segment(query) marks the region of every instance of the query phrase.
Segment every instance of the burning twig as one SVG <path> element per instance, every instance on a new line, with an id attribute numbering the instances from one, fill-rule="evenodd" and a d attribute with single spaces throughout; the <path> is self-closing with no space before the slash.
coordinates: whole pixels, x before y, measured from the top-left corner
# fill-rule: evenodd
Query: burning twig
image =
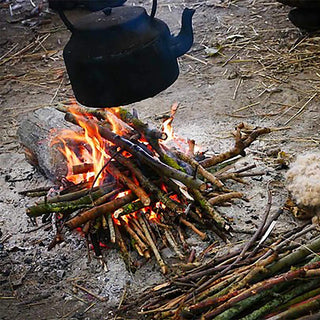
<path id="1" fill-rule="evenodd" d="M 136 196 L 140 199 L 144 206 L 146 206 L 150 205 L 151 200 L 145 191 L 131 180 L 130 178 L 123 174 L 110 162 L 107 166 L 106 168 L 109 172 L 111 174 L 115 177 L 116 177 L 129 188 L 132 192 L 136 194 Z"/>
<path id="2" fill-rule="evenodd" d="M 94 165 L 91 163 L 81 163 L 83 164 L 74 165 L 72 169 L 72 171 L 74 175 L 80 174 L 87 173 L 91 171 L 93 171 Z"/>
<path id="3" fill-rule="evenodd" d="M 116 108 L 112 110 L 114 111 L 114 113 L 123 121 L 131 126 L 139 132 L 143 134 L 146 138 L 156 139 L 160 139 L 165 140 L 168 136 L 163 132 L 159 130 L 155 129 L 150 129 L 148 125 L 136 117 L 131 114 L 130 112 L 123 108 Z"/>
<path id="4" fill-rule="evenodd" d="M 190 188 L 195 189 L 199 189 L 203 191 L 206 187 L 205 183 L 198 179 L 194 179 L 193 177 L 186 174 L 182 172 L 170 167 L 162 162 L 156 160 L 152 157 L 143 149 L 137 145 L 134 144 L 130 141 L 116 134 L 104 127 L 98 126 L 99 133 L 102 137 L 111 142 L 130 153 L 134 156 L 139 160 L 162 174 L 175 179 L 181 182 Z M 86 124 L 87 127 L 92 128 L 93 124 L 87 119 L 83 117 L 77 116 L 67 113 L 66 116 L 66 120 L 76 124 L 80 121 Z"/>
<path id="5" fill-rule="evenodd" d="M 128 159 L 124 157 L 119 154 L 114 157 L 122 164 L 126 166 L 129 170 L 133 172 L 135 176 L 139 181 L 144 189 L 151 193 L 168 208 L 178 213 L 182 212 L 182 206 L 178 203 L 171 199 L 153 183 L 148 179 L 145 176 L 140 169 L 136 166 Z"/>
<path id="6" fill-rule="evenodd" d="M 105 203 L 114 196 L 118 194 L 119 194 L 120 190 L 121 189 L 116 189 L 102 196 L 95 201 L 94 200 L 94 205 L 96 206 L 101 205 Z"/>

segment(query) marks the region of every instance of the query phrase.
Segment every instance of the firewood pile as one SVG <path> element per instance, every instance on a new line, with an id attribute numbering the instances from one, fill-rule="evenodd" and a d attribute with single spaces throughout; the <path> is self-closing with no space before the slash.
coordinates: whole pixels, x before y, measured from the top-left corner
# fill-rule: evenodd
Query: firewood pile
<path id="1" fill-rule="evenodd" d="M 168 133 L 157 129 L 152 129 L 133 114 L 122 108 L 104 109 L 92 109 L 72 104 L 64 104 L 57 107 L 59 111 L 65 112 L 65 120 L 81 127 L 83 131 L 82 136 L 90 137 L 90 141 L 98 141 L 98 147 L 79 140 L 78 133 L 59 132 L 51 140 L 51 145 L 59 148 L 68 159 L 68 174 L 56 187 L 24 191 L 25 196 L 36 196 L 43 195 L 44 199 L 27 208 L 27 215 L 33 220 L 41 216 L 43 221 L 51 225 L 56 234 L 48 249 L 63 241 L 66 229 L 77 230 L 85 237 L 88 247 L 92 247 L 96 255 L 103 260 L 101 246 L 117 245 L 128 267 L 133 270 L 141 264 L 141 260 L 145 261 L 154 256 L 164 274 L 170 271 L 169 264 L 161 255 L 161 250 L 168 246 L 183 263 L 193 263 L 196 253 L 189 249 L 186 240 L 187 234 L 193 233 L 202 240 L 207 240 L 209 231 L 226 242 L 230 228 L 227 221 L 217 211 L 218 206 L 230 206 L 236 198 L 247 201 L 243 193 L 234 191 L 226 187 L 226 181 L 231 180 L 242 182 L 243 177 L 265 174 L 254 170 L 255 165 L 249 165 L 232 172 L 223 166 L 223 162 L 240 155 L 244 157 L 246 148 L 260 136 L 270 132 L 270 128 L 252 128 L 242 123 L 234 131 L 235 145 L 229 151 L 206 158 L 205 153 L 197 152 L 194 140 L 185 142 L 186 148 L 176 147 L 165 143 L 169 138 Z M 72 147 L 78 161 L 71 161 L 70 151 Z M 166 119 L 166 123 L 170 123 L 177 108 L 173 108 L 172 116 Z M 83 158 L 83 153 L 90 154 L 90 160 Z M 99 168 L 96 159 L 93 154 L 99 154 Z"/>
<path id="2" fill-rule="evenodd" d="M 282 237 L 275 240 L 270 237 L 266 242 L 266 246 L 262 247 L 261 243 L 266 240 L 265 234 L 269 234 L 270 223 L 263 223 L 250 242 L 241 248 L 213 258 L 205 262 L 181 264 L 179 265 L 180 273 L 170 280 L 144 292 L 134 304 L 139 305 L 139 313 L 154 319 L 207 319 L 224 320 L 239 319 L 243 320 L 264 319 L 319 319 L 320 301 L 320 237 L 314 225 L 305 224 L 287 232 Z M 307 244 L 300 245 L 301 236 L 314 232 L 313 236 Z M 133 304 L 129 303 L 123 307 L 123 312 L 132 308 Z M 274 221 L 274 217 L 268 221 Z"/>

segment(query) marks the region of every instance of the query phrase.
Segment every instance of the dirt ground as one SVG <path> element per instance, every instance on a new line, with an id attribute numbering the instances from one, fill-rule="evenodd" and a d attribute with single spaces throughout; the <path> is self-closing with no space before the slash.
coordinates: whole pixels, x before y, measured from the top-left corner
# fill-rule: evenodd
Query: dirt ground
<path id="1" fill-rule="evenodd" d="M 256 163 L 258 168 L 267 172 L 263 177 L 246 178 L 247 185 L 234 184 L 232 188 L 244 191 L 250 199 L 249 203 L 238 203 L 231 208 L 220 210 L 226 217 L 233 220 L 233 226 L 237 232 L 231 242 L 248 238 L 248 233 L 256 228 L 266 205 L 266 185 L 270 180 L 283 181 L 284 169 L 280 170 L 276 157 L 270 150 L 278 149 L 293 157 L 303 152 L 318 149 L 320 141 L 319 100 L 320 82 L 319 35 L 304 35 L 288 21 L 287 16 L 289 9 L 273 0 L 267 2 L 260 0 L 210 0 L 206 1 L 177 0 L 173 1 L 159 1 L 157 16 L 167 22 L 172 32 L 176 34 L 179 30 L 181 13 L 184 7 L 194 7 L 196 11 L 193 22 L 195 42 L 191 50 L 179 59 L 180 77 L 171 87 L 154 97 L 129 106 L 137 109 L 141 118 L 157 126 L 157 115 L 168 112 L 172 103 L 177 102 L 181 105 L 174 121 L 175 132 L 182 137 L 195 139 L 200 146 L 211 153 L 224 151 L 234 143 L 230 133 L 238 123 L 245 122 L 254 126 L 268 126 L 277 130 L 263 137 L 250 148 L 242 163 Z M 153 261 L 145 265 L 134 274 L 129 272 L 114 248 L 105 249 L 109 271 L 104 271 L 97 261 L 87 262 L 87 251 L 83 240 L 76 234 L 67 234 L 66 242 L 50 251 L 46 249 L 54 234 L 41 228 L 36 230 L 27 219 L 25 208 L 31 201 L 18 194 L 20 190 L 52 184 L 25 161 L 23 152 L 16 137 L 16 130 L 27 112 L 72 98 L 72 92 L 63 63 L 62 51 L 70 35 L 56 15 L 48 12 L 41 17 L 25 21 L 25 12 L 19 13 L 19 8 L 10 15 L 9 2 L 0 1 L 0 108 L 2 121 L 0 128 L 0 319 L 115 319 L 115 312 L 124 292 L 131 292 L 131 300 L 148 286 L 161 282 L 164 278 Z M 275 187 L 272 211 L 278 210 L 286 196 L 286 191 L 281 187 Z M 287 229 L 298 223 L 289 214 L 280 217 L 276 230 Z M 98 296 L 100 300 L 74 287 L 75 280 Z M 189 242 L 201 251 L 207 244 L 201 244 L 191 236 Z M 140 0 L 134 4 L 150 9 L 152 3 L 148 0 Z M 29 4 L 29 1 L 17 0 L 11 4 Z M 71 19 L 85 12 L 70 12 Z M 127 318 L 136 319 L 140 317 L 136 314 Z"/>

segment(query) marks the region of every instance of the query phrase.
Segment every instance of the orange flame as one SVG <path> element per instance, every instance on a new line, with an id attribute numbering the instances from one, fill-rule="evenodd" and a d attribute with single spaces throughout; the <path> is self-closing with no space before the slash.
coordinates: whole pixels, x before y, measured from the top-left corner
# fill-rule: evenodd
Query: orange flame
<path id="1" fill-rule="evenodd" d="M 60 131 L 52 140 L 51 145 L 58 144 L 62 145 L 58 149 L 60 150 L 67 160 L 68 171 L 66 179 L 76 184 L 85 181 L 89 181 L 90 178 L 97 177 L 95 185 L 100 185 L 105 179 L 107 175 L 105 171 L 100 173 L 101 170 L 110 157 L 106 150 L 108 145 L 113 145 L 101 137 L 98 126 L 93 121 L 89 127 L 80 119 L 84 117 L 89 118 L 93 118 L 93 115 L 80 113 L 77 109 L 77 102 L 73 99 L 71 103 L 74 107 L 71 111 L 72 114 L 79 116 L 78 123 L 84 130 L 80 132 L 76 132 L 68 129 Z M 107 115 L 107 120 L 111 125 L 112 131 L 120 135 L 128 134 L 132 129 L 127 124 L 117 117 L 120 108 L 113 108 L 111 111 L 105 110 L 105 114 Z M 86 164 L 84 163 L 92 164 L 92 170 L 86 173 L 74 175 L 73 172 L 73 167 L 77 165 Z M 126 153 L 125 156 L 130 157 L 130 153 Z"/>
<path id="2" fill-rule="evenodd" d="M 176 113 L 178 109 L 178 105 L 179 104 L 175 103 L 171 106 L 171 114 L 169 118 L 165 120 L 162 124 L 162 131 L 167 135 L 167 139 L 166 140 L 162 140 L 161 143 L 163 146 L 174 147 L 182 151 L 186 151 L 187 149 L 187 142 L 186 140 L 182 138 L 177 136 L 174 132 L 172 124 Z"/>
<path id="3" fill-rule="evenodd" d="M 174 119 L 174 117 L 170 117 L 162 123 L 162 131 L 167 135 L 167 139 L 165 140 L 165 144 L 166 144 L 174 139 L 174 133 L 172 125 L 172 123 Z"/>
<path id="4" fill-rule="evenodd" d="M 59 134 L 52 139 L 52 145 L 61 143 L 63 145 L 58 148 L 67 160 L 68 171 L 66 179 L 74 183 L 79 183 L 83 181 L 89 181 L 90 177 L 96 177 L 104 165 L 110 158 L 110 157 L 105 150 L 108 142 L 101 137 L 97 126 L 87 127 L 85 123 L 80 120 L 79 124 L 83 129 L 83 131 L 76 132 L 72 130 L 66 129 L 59 132 Z M 92 170 L 87 173 L 74 175 L 73 172 L 73 166 L 88 163 L 92 164 Z M 95 185 L 100 185 L 106 176 L 106 172 L 102 172 L 97 179 Z M 72 114 L 78 115 L 77 111 L 73 109 Z M 81 116 L 85 116 L 82 113 Z"/>
<path id="5" fill-rule="evenodd" d="M 107 116 L 107 120 L 111 125 L 112 126 L 111 130 L 116 133 L 120 135 L 124 135 L 132 131 L 132 128 L 118 117 L 119 112 L 120 108 L 112 108 L 111 113 L 109 110 L 104 112 Z"/>
<path id="6" fill-rule="evenodd" d="M 187 153 L 189 148 L 188 145 L 188 141 L 181 137 L 176 135 L 173 129 L 173 128 L 172 124 L 176 113 L 178 109 L 178 105 L 179 104 L 175 103 L 171 106 L 171 113 L 169 118 L 165 120 L 162 124 L 162 131 L 167 134 L 167 139 L 165 140 L 160 140 L 161 145 L 169 147 L 173 147 L 185 153 Z M 199 152 L 201 150 L 200 149 L 196 144 L 195 149 L 195 153 Z"/>
<path id="7" fill-rule="evenodd" d="M 181 202 L 177 194 L 172 194 L 174 195 L 169 195 L 169 198 L 177 202 L 181 203 Z"/>

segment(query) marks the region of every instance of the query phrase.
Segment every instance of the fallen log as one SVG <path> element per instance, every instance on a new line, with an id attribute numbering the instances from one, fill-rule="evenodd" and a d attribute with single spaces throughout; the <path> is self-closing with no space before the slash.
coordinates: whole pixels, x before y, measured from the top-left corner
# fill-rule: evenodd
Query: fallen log
<path id="1" fill-rule="evenodd" d="M 65 177 L 67 173 L 67 164 L 65 158 L 58 149 L 59 148 L 59 144 L 52 146 L 51 142 L 57 132 L 64 129 L 70 129 L 80 133 L 81 128 L 66 122 L 60 112 L 53 108 L 44 107 L 26 115 L 17 131 L 18 137 L 24 149 L 27 161 L 34 166 L 41 170 L 48 178 L 54 182 L 60 182 L 61 178 Z"/>

